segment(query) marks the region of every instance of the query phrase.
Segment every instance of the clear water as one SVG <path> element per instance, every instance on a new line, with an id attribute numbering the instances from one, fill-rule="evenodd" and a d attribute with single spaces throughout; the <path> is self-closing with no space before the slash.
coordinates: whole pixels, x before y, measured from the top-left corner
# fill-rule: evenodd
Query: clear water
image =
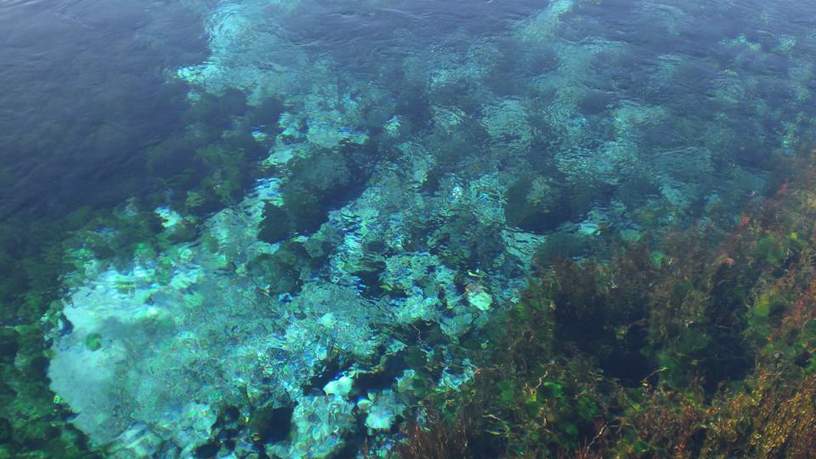
<path id="1" fill-rule="evenodd" d="M 376 454 L 386 454 L 399 438 L 398 427 L 422 414 L 417 408 L 429 390 L 457 392 L 477 371 L 471 348 L 485 342 L 492 316 L 518 302 L 538 259 L 601 257 L 613 241 L 649 240 L 699 221 L 733 225 L 743 207 L 765 194 L 776 155 L 789 155 L 812 144 L 816 5 L 791 1 L 582 1 L 340 1 L 290 0 L 106 2 L 6 2 L 0 6 L 0 146 L 0 214 L 10 222 L 73 222 L 60 239 L 58 287 L 43 319 L 50 363 L 43 378 L 89 446 L 119 457 L 250 457 L 261 452 L 282 457 L 355 456 L 364 442 Z M 432 373 L 415 365 L 415 354 L 436 363 Z M 4 315 L 7 325 L 23 322 L 19 313 Z M 35 235 L 21 236 L 36 247 Z"/>
<path id="2" fill-rule="evenodd" d="M 54 212 L 57 216 L 77 206 L 100 203 L 114 204 L 146 185 L 139 152 L 178 125 L 185 98 L 184 89 L 167 79 L 167 72 L 181 63 L 194 63 L 205 55 L 206 45 L 199 18 L 188 9 L 163 2 L 148 3 L 122 2 L 111 4 L 89 1 L 44 2 L 40 1 L 7 1 L 0 6 L 0 58 L 5 64 L 0 72 L 3 89 L 0 102 L 0 131 L 3 145 L 2 188 L 0 195 L 0 214 L 7 215 L 17 212 Z"/>

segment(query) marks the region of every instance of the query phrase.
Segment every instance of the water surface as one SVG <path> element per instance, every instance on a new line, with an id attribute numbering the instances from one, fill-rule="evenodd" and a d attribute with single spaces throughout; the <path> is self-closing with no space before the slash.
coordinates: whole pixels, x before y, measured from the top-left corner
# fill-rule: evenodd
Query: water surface
<path id="1" fill-rule="evenodd" d="M 6 220 L 2 269 L 10 271 L 25 258 L 23 277 L 3 287 L 4 324 L 45 323 L 25 334 L 46 339 L 40 349 L 26 350 L 13 340 L 14 354 L 39 355 L 39 372 L 15 376 L 15 386 L 37 387 L 41 394 L 17 403 L 58 409 L 60 429 L 73 433 L 56 443 L 24 443 L 24 418 L 0 412 L 13 434 L 2 438 L 12 452 L 45 447 L 102 451 L 114 457 L 322 457 L 388 454 L 402 438 L 400 431 L 429 412 L 420 406 L 440 395 L 454 397 L 471 384 L 489 349 L 496 319 L 522 301 L 529 283 L 557 260 L 603 260 L 625 243 L 659 244 L 666 234 L 698 225 L 725 231 L 775 186 L 776 164 L 813 143 L 814 6 L 799 2 L 670 2 L 622 0 L 357 2 L 274 0 L 151 2 L 11 1 L 0 6 L 0 146 L 0 213 Z M 655 374 L 653 358 L 634 351 L 621 363 L 595 355 L 600 373 L 627 387 Z M 741 363 L 723 372 L 736 379 L 751 369 Z M 25 228 L 47 228 L 48 238 Z"/>

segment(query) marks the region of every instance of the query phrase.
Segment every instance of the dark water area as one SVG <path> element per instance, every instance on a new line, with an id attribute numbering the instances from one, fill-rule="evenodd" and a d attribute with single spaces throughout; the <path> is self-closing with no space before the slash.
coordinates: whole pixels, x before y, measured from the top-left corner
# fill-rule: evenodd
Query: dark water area
<path id="1" fill-rule="evenodd" d="M 190 8 L 160 2 L 138 5 L 127 2 L 101 6 L 93 1 L 58 2 L 12 1 L 2 4 L 2 57 L 3 61 L 2 140 L 4 154 L 2 208 L 4 214 L 53 208 L 54 215 L 84 204 L 113 204 L 152 186 L 143 166 L 143 150 L 182 127 L 181 117 L 186 109 L 186 86 L 166 78 L 171 69 L 200 61 L 207 49 L 201 17 Z M 752 12 L 762 11 L 762 2 L 697 6 L 657 3 L 645 11 L 634 2 L 621 0 L 584 7 L 576 25 L 566 30 L 565 38 L 576 42 L 593 36 L 625 42 L 632 50 L 624 60 L 609 59 L 610 80 L 599 91 L 634 90 L 665 53 L 689 55 L 689 74 L 682 85 L 654 95 L 664 103 L 689 103 L 691 93 L 704 96 L 715 82 L 711 61 L 729 62 L 739 57 L 711 47 L 722 36 L 741 35 L 761 46 L 771 43 L 780 32 L 796 37 L 812 29 L 816 7 L 800 2 L 772 8 L 762 29 L 754 26 Z M 514 23 L 541 8 L 539 2 L 412 2 L 358 9 L 333 2 L 312 2 L 308 12 L 274 26 L 287 41 L 314 54 L 331 56 L 342 65 L 374 71 L 384 68 L 382 59 L 419 55 L 437 45 L 455 43 L 465 48 L 473 39 L 500 38 Z M 771 56 L 756 62 L 739 62 L 742 67 L 757 74 L 773 77 L 790 70 L 783 56 Z M 654 20 L 654 15 L 676 15 L 669 35 L 664 22 Z M 812 45 L 801 43 L 796 50 L 806 54 Z M 770 85 L 764 90 L 784 90 Z"/>
<path id="2" fill-rule="evenodd" d="M 816 396 L 816 315 L 813 275 L 816 167 L 808 153 L 816 142 L 816 4 L 801 1 L 505 0 L 331 1 L 327 0 L 15 1 L 0 4 L 0 457 L 224 458 L 426 457 L 804 457 L 815 448 L 816 411 L 805 397 Z M 796 410 L 798 423 L 784 422 Z"/>
<path id="3" fill-rule="evenodd" d="M 111 205 L 150 186 L 150 179 L 144 175 L 143 150 L 180 127 L 180 117 L 186 104 L 184 86 L 167 80 L 168 69 L 180 62 L 194 62 L 201 58 L 206 45 L 200 21 L 190 10 L 165 2 L 116 2 L 72 1 L 58 2 L 31 1 L 27 2 L 4 2 L 0 7 L 0 57 L 4 63 L 0 78 L 3 89 L 0 101 L 0 140 L 3 160 L 0 214 L 7 216 L 17 212 L 59 215 L 82 205 Z"/>
<path id="4" fill-rule="evenodd" d="M 403 1 L 390 3 L 386 6 L 357 9 L 351 6 L 329 1 L 314 2 L 310 14 L 296 17 L 282 25 L 283 35 L 294 43 L 315 52 L 342 56 L 346 59 L 356 58 L 362 63 L 367 60 L 367 65 L 376 64 L 372 59 L 385 59 L 432 48 L 451 39 L 450 35 L 458 35 L 458 40 L 490 38 L 505 33 L 515 22 L 528 16 L 542 6 L 536 2 L 514 2 L 505 5 L 500 2 L 457 0 L 441 4 L 430 1 Z"/>

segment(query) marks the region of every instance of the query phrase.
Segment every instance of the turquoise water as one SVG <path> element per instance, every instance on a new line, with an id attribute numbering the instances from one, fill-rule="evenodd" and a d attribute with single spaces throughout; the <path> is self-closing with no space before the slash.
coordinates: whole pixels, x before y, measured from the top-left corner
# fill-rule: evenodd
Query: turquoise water
<path id="1" fill-rule="evenodd" d="M 12 280 L 28 253 L 40 250 L 40 233 L 18 230 L 51 224 L 46 281 L 10 280 L 3 290 L 3 325 L 10 330 L 36 323 L 48 362 L 37 376 L 83 446 L 113 457 L 356 457 L 365 443 L 372 454 L 385 455 L 400 438 L 399 428 L 424 414 L 419 404 L 431 393 L 457 392 L 474 377 L 479 346 L 486 346 L 492 317 L 519 302 L 531 275 L 555 258 L 602 257 L 614 241 L 651 241 L 670 231 L 702 222 L 725 226 L 738 222 L 741 209 L 765 195 L 775 159 L 812 145 L 816 6 L 800 2 L 520 1 L 338 1 L 282 0 L 137 2 L 8 2 L 0 7 L 0 136 L 4 161 L 0 166 L 0 213 L 7 222 L 2 265 Z M 4 439 L 12 452 L 32 447 L 11 435 Z M 21 359 L 25 348 L 14 343 L 4 366 Z"/>

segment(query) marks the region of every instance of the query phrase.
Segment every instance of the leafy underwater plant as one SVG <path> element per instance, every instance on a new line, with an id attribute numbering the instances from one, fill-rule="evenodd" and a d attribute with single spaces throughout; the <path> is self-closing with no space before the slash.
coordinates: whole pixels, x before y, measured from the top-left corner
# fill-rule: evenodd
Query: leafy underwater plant
<path id="1" fill-rule="evenodd" d="M 516 305 L 494 321 L 489 345 L 474 382 L 456 400 L 436 400 L 434 406 L 463 405 L 445 417 L 434 417 L 423 429 L 406 431 L 408 444 L 399 451 L 433 451 L 433 457 L 451 457 L 448 451 L 459 451 L 460 457 L 809 457 L 816 448 L 816 313 L 814 260 L 816 256 L 816 154 L 783 160 L 782 172 L 787 178 L 774 194 L 739 218 L 731 230 L 701 232 L 698 227 L 670 234 L 648 244 L 661 252 L 661 263 L 654 263 L 654 250 L 642 243 L 626 245 L 609 260 L 561 261 L 542 270 Z M 643 367 L 631 367 L 632 360 L 642 360 Z M 453 435 L 458 441 L 445 450 Z"/>

